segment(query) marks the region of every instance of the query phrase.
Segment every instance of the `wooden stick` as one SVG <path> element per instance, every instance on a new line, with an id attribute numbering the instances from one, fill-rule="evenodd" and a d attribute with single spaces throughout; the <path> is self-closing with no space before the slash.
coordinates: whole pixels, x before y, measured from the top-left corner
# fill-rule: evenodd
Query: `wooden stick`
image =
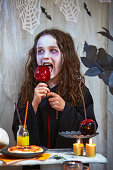
<path id="1" fill-rule="evenodd" d="M 80 80 L 79 88 L 81 97 L 83 102 L 84 111 L 85 117 L 85 121 L 87 119 L 86 112 L 85 103 L 84 98 L 81 87 L 81 82 Z"/>

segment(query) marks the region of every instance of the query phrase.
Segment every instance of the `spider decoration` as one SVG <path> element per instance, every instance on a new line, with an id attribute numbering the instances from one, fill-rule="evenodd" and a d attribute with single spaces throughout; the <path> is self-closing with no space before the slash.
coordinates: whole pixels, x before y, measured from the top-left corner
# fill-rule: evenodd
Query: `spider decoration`
<path id="1" fill-rule="evenodd" d="M 86 52 L 86 57 L 81 57 L 81 60 L 82 62 L 88 69 L 85 73 L 86 76 L 97 76 L 104 81 L 104 82 L 109 88 L 110 93 L 113 95 L 113 57 L 106 52 L 104 48 L 101 48 L 97 49 L 97 47 L 93 45 L 88 45 L 88 44 L 86 41 L 84 44 L 84 50 L 82 51 Z M 103 27 L 103 29 L 106 31 L 96 32 L 100 34 L 101 34 L 101 35 L 106 37 L 112 41 L 113 41 L 113 36 L 110 35 L 109 30 L 107 30 L 107 29 Z"/>

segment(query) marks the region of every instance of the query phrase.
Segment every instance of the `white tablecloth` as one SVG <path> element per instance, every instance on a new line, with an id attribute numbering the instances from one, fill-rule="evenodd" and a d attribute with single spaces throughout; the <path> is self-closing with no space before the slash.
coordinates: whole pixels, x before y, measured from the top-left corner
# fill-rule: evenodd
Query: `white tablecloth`
<path id="1" fill-rule="evenodd" d="M 107 158 L 106 158 L 102 155 L 98 153 L 96 153 L 96 157 L 86 157 L 86 153 L 84 152 L 83 156 L 75 156 L 73 153 L 72 149 L 51 149 L 47 151 L 46 152 L 46 153 L 50 153 L 51 155 L 52 156 L 48 159 L 44 161 L 34 160 L 24 160 L 20 162 L 14 164 L 17 166 L 20 165 L 34 165 L 38 164 L 41 165 L 41 170 L 49 170 L 50 168 L 54 170 L 61 170 L 62 168 L 62 166 L 63 162 L 68 160 L 81 161 L 84 163 L 107 163 Z M 57 160 L 57 159 L 54 158 L 55 155 L 57 155 L 61 157 L 63 158 Z M 1 160 L 0 163 L 1 167 L 3 164 L 3 163 Z"/>

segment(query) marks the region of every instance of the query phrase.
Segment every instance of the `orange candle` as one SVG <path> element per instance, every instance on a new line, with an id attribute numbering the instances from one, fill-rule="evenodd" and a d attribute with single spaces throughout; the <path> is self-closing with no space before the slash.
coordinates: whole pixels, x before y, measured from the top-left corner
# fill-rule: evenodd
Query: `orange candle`
<path id="1" fill-rule="evenodd" d="M 96 155 L 96 144 L 94 143 L 92 143 L 92 138 L 89 139 L 89 143 L 90 144 L 86 143 L 86 156 L 89 157 L 95 157 Z"/>
<path id="2" fill-rule="evenodd" d="M 73 143 L 73 149 L 74 155 L 78 155 L 79 156 L 83 155 L 83 151 L 84 145 L 83 143 L 80 143 L 80 139 L 78 139 L 77 143 Z"/>

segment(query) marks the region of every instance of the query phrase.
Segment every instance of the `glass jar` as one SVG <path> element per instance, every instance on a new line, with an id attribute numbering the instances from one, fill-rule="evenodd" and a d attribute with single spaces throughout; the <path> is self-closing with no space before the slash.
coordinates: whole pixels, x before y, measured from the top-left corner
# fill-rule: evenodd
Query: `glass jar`
<path id="1" fill-rule="evenodd" d="M 69 160 L 71 161 L 64 161 L 63 164 L 63 170 L 89 170 L 91 169 L 87 166 L 83 166 L 85 165 L 80 161 L 75 161 L 71 160 L 73 161 Z"/>
<path id="2" fill-rule="evenodd" d="M 71 161 L 64 161 L 63 164 L 63 170 L 82 170 L 83 165 L 81 161 L 73 161 L 69 160 Z"/>
<path id="3" fill-rule="evenodd" d="M 17 132 L 17 145 L 21 146 L 25 145 L 29 145 L 29 133 L 27 129 L 27 125 L 25 126 L 25 130 L 23 125 L 19 125 L 19 128 Z"/>

